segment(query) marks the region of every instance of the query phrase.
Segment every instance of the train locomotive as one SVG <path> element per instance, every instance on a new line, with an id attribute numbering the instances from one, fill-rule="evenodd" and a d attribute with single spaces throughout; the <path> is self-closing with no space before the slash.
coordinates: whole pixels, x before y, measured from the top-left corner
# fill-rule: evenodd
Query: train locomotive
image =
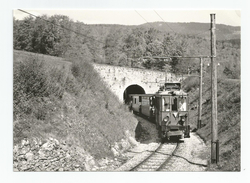
<path id="1" fill-rule="evenodd" d="M 158 129 L 159 135 L 162 141 L 168 140 L 172 137 L 183 138 L 190 138 L 189 113 L 188 105 L 189 99 L 188 94 L 181 90 L 181 83 L 165 83 L 164 90 L 160 92 L 153 94 L 129 94 L 130 100 L 130 109 L 134 112 L 138 113 L 145 116 L 149 118 L 156 124 L 156 128 Z"/>

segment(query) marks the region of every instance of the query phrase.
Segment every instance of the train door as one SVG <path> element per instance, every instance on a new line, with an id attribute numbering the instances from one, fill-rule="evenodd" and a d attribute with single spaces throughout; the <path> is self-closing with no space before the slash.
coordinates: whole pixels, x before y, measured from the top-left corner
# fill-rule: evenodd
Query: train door
<path id="1" fill-rule="evenodd" d="M 161 102 L 161 97 L 156 97 L 155 102 L 155 116 L 156 128 L 159 129 L 160 127 L 160 118 L 161 120 L 160 115 L 161 108 L 161 104 L 160 100 Z"/>
<path id="2" fill-rule="evenodd" d="M 157 111 L 159 111 L 157 103 L 158 103 L 158 97 L 156 97 L 154 102 L 156 103 L 154 103 L 155 109 L 155 120 L 156 126 L 157 128 L 158 118 L 159 112 Z"/>
<path id="3" fill-rule="evenodd" d="M 130 96 L 129 99 L 129 111 L 134 111 L 132 110 L 133 108 L 133 96 Z"/>
<path id="4" fill-rule="evenodd" d="M 139 97 L 135 95 L 133 98 L 133 111 L 135 112 L 139 112 L 139 108 L 140 104 L 138 98 L 139 100 Z"/>
<path id="5" fill-rule="evenodd" d="M 172 107 L 171 111 L 178 111 L 178 101 L 177 97 L 172 97 L 172 102 L 171 100 Z"/>
<path id="6" fill-rule="evenodd" d="M 150 98 L 149 96 L 149 110 L 150 118 L 153 119 L 154 119 L 155 115 L 155 103 L 154 105 L 155 101 L 155 96 L 151 96 Z"/>
<path id="7" fill-rule="evenodd" d="M 139 113 L 142 113 L 141 104 L 142 106 L 142 96 L 139 96 Z"/>

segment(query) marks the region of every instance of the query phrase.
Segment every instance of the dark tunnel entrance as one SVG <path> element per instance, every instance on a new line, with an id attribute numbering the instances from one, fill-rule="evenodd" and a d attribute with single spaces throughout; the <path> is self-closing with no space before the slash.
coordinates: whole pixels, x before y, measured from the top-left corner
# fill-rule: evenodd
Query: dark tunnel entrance
<path id="1" fill-rule="evenodd" d="M 145 91 L 141 86 L 137 85 L 130 85 L 130 86 L 126 88 L 123 94 L 123 99 L 125 104 L 128 104 L 129 102 L 129 94 L 145 94 Z"/>

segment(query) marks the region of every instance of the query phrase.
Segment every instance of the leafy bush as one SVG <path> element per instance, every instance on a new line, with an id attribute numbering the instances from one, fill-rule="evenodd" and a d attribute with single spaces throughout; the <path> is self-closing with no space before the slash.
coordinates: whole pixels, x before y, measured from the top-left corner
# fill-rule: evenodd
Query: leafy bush
<path id="1" fill-rule="evenodd" d="M 23 62 L 14 63 L 13 91 L 14 116 L 14 119 L 18 118 L 18 116 L 33 114 L 38 118 L 45 118 L 47 109 L 49 107 L 49 103 L 53 102 L 53 98 L 62 98 L 64 91 L 64 86 L 66 82 L 67 75 L 66 68 L 59 70 L 54 67 L 46 67 L 44 61 L 39 60 L 34 57 L 31 57 Z"/>
<path id="2" fill-rule="evenodd" d="M 189 92 L 199 87 L 199 78 L 197 77 L 188 77 L 188 78 L 184 80 L 182 84 L 184 85 L 182 86 L 185 91 L 188 92 Z"/>
<path id="3" fill-rule="evenodd" d="M 78 94 L 79 97 L 75 105 L 77 106 L 78 113 L 83 116 L 86 121 L 86 129 L 90 135 L 85 136 L 81 138 L 83 142 L 89 144 L 88 149 L 90 151 L 94 154 L 100 157 L 104 154 L 110 155 L 109 149 L 107 149 L 113 142 L 121 140 L 124 136 L 124 132 L 127 130 L 134 132 L 136 125 L 136 121 L 129 113 L 127 109 L 124 105 L 120 103 L 118 99 L 106 86 L 100 78 L 97 72 L 94 70 L 92 65 L 88 63 L 75 60 L 72 65 L 71 70 L 76 79 L 78 84 L 81 88 L 81 90 Z M 92 139 L 98 139 L 98 146 Z"/>
<path id="4" fill-rule="evenodd" d="M 53 137 L 60 140 L 65 140 L 73 146 L 82 147 L 93 155 L 99 158 L 112 155 L 110 149 L 111 145 L 125 137 L 125 131 L 128 130 L 133 133 L 135 129 L 137 122 L 124 105 L 120 103 L 116 96 L 109 90 L 101 80 L 97 72 L 93 69 L 92 65 L 79 59 L 72 61 L 72 65 L 65 66 L 61 66 L 59 61 L 53 67 L 48 60 L 41 61 L 39 57 L 35 57 L 31 56 L 31 58 L 20 62 L 14 62 L 14 85 L 13 89 L 14 101 L 14 145 L 26 137 L 41 137 L 45 139 L 49 137 Z"/>

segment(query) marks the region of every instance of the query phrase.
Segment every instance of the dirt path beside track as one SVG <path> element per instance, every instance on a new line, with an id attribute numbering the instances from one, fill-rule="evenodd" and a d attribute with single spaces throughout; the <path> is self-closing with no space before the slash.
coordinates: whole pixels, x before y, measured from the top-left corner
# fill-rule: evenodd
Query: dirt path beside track
<path id="1" fill-rule="evenodd" d="M 192 137 L 183 139 L 183 143 L 180 143 L 178 150 L 172 157 L 164 170 L 165 171 L 174 171 L 191 172 L 195 171 L 196 172 L 205 171 L 207 166 L 207 156 L 209 152 L 208 148 L 199 136 L 194 133 L 189 134 Z M 155 126 L 155 124 L 149 122 L 145 119 L 137 116 L 136 118 L 140 121 L 141 125 L 140 130 L 141 135 L 140 139 L 140 144 L 129 151 L 125 155 L 131 159 L 116 170 L 117 171 L 127 171 L 144 159 L 148 154 L 149 151 L 154 151 L 159 143 L 160 143 Z M 169 153 L 168 151 L 164 153 Z"/>

